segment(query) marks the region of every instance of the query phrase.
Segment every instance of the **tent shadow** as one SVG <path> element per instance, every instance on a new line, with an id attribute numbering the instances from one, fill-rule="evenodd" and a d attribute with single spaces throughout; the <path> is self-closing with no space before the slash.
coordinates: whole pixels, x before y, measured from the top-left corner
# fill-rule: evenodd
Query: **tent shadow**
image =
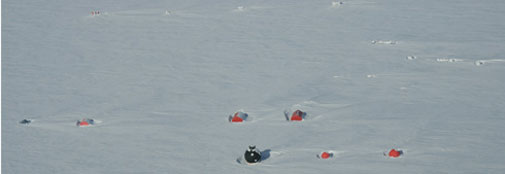
<path id="1" fill-rule="evenodd" d="M 266 160 L 270 158 L 270 154 L 271 150 L 269 149 L 265 149 L 267 150 L 261 151 L 261 161 L 262 161 Z"/>

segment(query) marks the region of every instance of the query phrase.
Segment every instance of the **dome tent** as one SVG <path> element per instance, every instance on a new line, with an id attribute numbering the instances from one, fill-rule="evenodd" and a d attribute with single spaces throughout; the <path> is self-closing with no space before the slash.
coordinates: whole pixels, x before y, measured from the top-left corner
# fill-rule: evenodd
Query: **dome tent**
<path id="1" fill-rule="evenodd" d="M 328 151 L 323 151 L 325 152 L 322 152 L 316 156 L 317 158 L 324 159 L 332 158 L 334 154 L 334 153 L 330 151 L 326 152 Z"/>
<path id="2" fill-rule="evenodd" d="M 77 121 L 76 126 L 83 127 L 87 126 L 94 125 L 95 121 L 92 119 L 87 118 L 83 118 L 82 120 Z"/>
<path id="3" fill-rule="evenodd" d="M 228 119 L 229 122 L 243 122 L 247 120 L 248 114 L 244 112 L 240 111 L 236 112 L 233 116 L 230 115 Z"/>
<path id="4" fill-rule="evenodd" d="M 396 158 L 402 156 L 404 154 L 403 151 L 404 150 L 396 149 L 393 149 L 389 150 L 390 151 L 384 153 L 384 155 L 392 158 Z"/>
<path id="5" fill-rule="evenodd" d="M 284 114 L 287 121 L 301 121 L 305 120 L 307 113 L 302 111 L 298 109 L 292 113 L 290 117 L 289 115 L 289 111 L 285 111 Z"/>

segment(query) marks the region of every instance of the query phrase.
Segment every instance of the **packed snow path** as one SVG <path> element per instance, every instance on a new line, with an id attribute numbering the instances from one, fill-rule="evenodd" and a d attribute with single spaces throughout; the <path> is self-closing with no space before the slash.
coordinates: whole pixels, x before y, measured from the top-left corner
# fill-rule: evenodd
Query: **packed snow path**
<path id="1" fill-rule="evenodd" d="M 505 64 L 499 61 L 483 61 L 485 66 L 475 66 L 479 60 L 503 60 L 505 40 L 505 2 L 501 0 L 477 1 L 351 0 L 333 7 L 332 1 L 232 1 L 176 0 L 72 1 L 50 0 L 43 1 L 5 0 L 2 6 L 2 173 L 11 173 L 242 173 L 504 173 L 505 133 Z M 250 166 L 238 165 L 235 161 L 251 143 L 262 149 L 270 149 L 270 156 L 262 165 Z M 241 124 L 230 124 L 226 116 L 240 109 L 246 110 L 252 121 Z M 287 122 L 282 111 L 300 109 L 309 115 L 303 122 Z M 85 128 L 76 127 L 75 121 L 83 118 L 102 120 L 100 124 Z M 382 153 L 391 148 L 403 149 L 406 154 L 396 159 L 384 157 Z M 316 155 L 325 150 L 337 152 L 331 160 L 317 160 Z M 437 62 L 436 58 L 459 58 L 462 62 Z M 380 38 L 397 44 L 370 44 Z M 27 125 L 18 123 L 24 118 L 36 120 Z M 408 55 L 415 55 L 417 59 L 407 60 Z M 101 15 L 90 15 L 97 10 Z"/>

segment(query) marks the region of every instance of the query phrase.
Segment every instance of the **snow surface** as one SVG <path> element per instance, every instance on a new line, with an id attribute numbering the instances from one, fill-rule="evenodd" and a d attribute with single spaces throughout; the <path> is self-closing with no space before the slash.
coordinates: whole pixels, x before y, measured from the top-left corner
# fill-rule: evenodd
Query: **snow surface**
<path id="1" fill-rule="evenodd" d="M 76 1 L 54 0 L 37 1 L 23 0 L 2 0 L 2 173 L 240 173 L 505 173 L 505 34 L 505 0 L 472 1 L 468 0 L 350 0 L 336 6 L 328 0 L 301 1 L 283 0 L 272 1 L 234 0 L 209 1 L 203 0 L 96 0 Z M 242 155 L 249 145 L 255 145 L 269 156 L 260 165 L 248 166 L 237 164 L 235 160 Z M 286 122 L 283 111 L 297 109 L 308 113 L 304 122 Z M 239 110 L 247 112 L 252 121 L 238 124 L 228 123 L 228 115 Z M 102 122 L 86 128 L 74 126 L 81 118 L 93 118 Z M 382 153 L 392 148 L 402 149 L 405 155 L 396 159 L 384 157 Z M 316 159 L 316 155 L 323 151 L 334 151 L 334 157 L 327 160 Z M 372 44 L 371 41 L 394 41 L 396 44 Z M 18 122 L 25 118 L 34 120 L 31 124 L 23 125 Z M 459 61 L 439 62 L 440 57 Z M 410 60 L 404 58 L 413 55 L 417 58 Z M 99 11 L 100 15 L 90 15 L 94 11 Z"/>

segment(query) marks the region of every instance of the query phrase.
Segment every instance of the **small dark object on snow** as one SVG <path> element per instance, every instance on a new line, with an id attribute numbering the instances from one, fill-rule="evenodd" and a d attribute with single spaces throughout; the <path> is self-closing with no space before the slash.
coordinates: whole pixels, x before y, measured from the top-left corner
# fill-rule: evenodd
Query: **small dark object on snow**
<path id="1" fill-rule="evenodd" d="M 22 124 L 30 124 L 32 121 L 28 119 L 24 119 L 18 123 Z"/>
<path id="2" fill-rule="evenodd" d="M 254 147 L 256 146 L 249 146 L 249 149 L 245 152 L 244 157 L 247 163 L 257 163 L 261 161 L 261 152 Z"/>

